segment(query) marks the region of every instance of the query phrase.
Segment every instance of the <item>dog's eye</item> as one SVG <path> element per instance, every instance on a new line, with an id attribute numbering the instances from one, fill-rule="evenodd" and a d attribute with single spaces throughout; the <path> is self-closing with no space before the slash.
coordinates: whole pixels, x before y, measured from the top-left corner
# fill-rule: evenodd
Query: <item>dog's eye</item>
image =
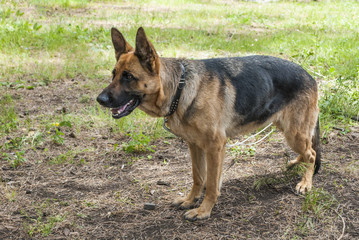
<path id="1" fill-rule="evenodd" d="M 125 81 L 132 81 L 137 79 L 130 73 L 125 71 L 124 71 L 122 75 L 122 79 Z"/>

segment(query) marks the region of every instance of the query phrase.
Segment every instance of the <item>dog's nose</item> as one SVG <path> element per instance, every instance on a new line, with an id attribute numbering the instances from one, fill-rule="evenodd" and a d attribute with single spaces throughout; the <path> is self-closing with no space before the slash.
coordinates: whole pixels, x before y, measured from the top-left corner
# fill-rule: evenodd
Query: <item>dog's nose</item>
<path id="1" fill-rule="evenodd" d="M 109 95 L 106 93 L 105 92 L 101 93 L 99 96 L 98 94 L 97 100 L 100 104 L 104 106 L 108 105 L 109 101 Z"/>

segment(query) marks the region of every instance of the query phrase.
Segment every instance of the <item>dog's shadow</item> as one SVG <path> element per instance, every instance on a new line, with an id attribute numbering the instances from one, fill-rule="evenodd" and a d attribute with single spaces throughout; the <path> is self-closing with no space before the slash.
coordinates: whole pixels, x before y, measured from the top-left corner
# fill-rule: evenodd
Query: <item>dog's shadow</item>
<path id="1" fill-rule="evenodd" d="M 244 210 L 255 213 L 257 208 L 263 208 L 267 209 L 277 208 L 278 203 L 286 198 L 286 201 L 302 201 L 295 189 L 296 184 L 300 181 L 300 174 L 297 169 L 291 170 L 281 171 L 277 173 L 273 173 L 253 176 L 229 180 L 223 183 L 221 190 L 221 194 L 215 207 L 213 210 L 213 217 L 223 217 L 223 214 L 231 216 L 236 212 L 243 212 Z"/>

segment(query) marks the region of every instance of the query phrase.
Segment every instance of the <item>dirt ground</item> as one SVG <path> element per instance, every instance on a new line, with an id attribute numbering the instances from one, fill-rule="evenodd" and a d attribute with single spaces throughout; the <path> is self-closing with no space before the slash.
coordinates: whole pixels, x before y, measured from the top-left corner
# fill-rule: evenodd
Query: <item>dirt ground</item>
<path id="1" fill-rule="evenodd" d="M 63 145 L 57 145 L 47 139 L 40 147 L 26 150 L 25 155 L 27 161 L 14 170 L 4 158 L 0 162 L 0 185 L 3 193 L 0 197 L 0 239 L 359 239 L 359 127 L 352 127 L 350 132 L 345 134 L 338 130 L 333 130 L 323 139 L 322 150 L 322 169 L 314 178 L 314 184 L 317 194 L 311 194 L 312 198 L 295 194 L 294 188 L 301 177 L 285 172 L 285 162 L 297 156 L 286 146 L 281 134 L 276 132 L 267 140 L 256 146 L 255 154 L 234 154 L 228 150 L 224 166 L 224 180 L 221 194 L 214 208 L 210 219 L 190 223 L 182 218 L 184 211 L 171 207 L 170 203 L 175 198 L 189 192 L 192 183 L 190 159 L 186 143 L 178 138 L 159 139 L 153 143 L 156 147 L 155 153 L 150 153 L 152 158 L 148 157 L 149 153 L 129 154 L 118 150 L 114 152 L 114 144 L 129 140 L 127 135 L 114 135 L 107 127 L 97 128 L 81 128 L 80 133 L 72 133 L 70 129 L 63 129 L 65 141 Z M 43 128 L 37 118 L 41 115 L 56 116 L 65 106 L 66 114 L 81 113 L 86 104 L 78 101 L 83 94 L 91 95 L 91 105 L 99 91 L 85 89 L 81 79 L 77 79 L 37 87 L 33 90 L 21 89 L 8 89 L 7 93 L 13 96 L 19 117 L 31 119 L 35 129 L 21 128 L 0 139 L 1 145 L 17 136 L 32 134 L 29 132 Z M 70 160 L 57 164 L 51 163 L 51 159 L 72 149 L 81 149 Z M 144 203 L 155 203 L 155 210 L 144 210 Z"/>

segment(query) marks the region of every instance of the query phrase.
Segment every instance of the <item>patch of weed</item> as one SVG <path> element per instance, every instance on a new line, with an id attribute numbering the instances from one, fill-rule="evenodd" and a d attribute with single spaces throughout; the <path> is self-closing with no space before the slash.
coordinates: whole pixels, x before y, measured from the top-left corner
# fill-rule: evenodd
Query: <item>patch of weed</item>
<path id="1" fill-rule="evenodd" d="M 59 123 L 58 122 L 52 123 L 50 127 L 47 127 L 48 131 L 46 132 L 51 135 L 50 136 L 52 140 L 55 144 L 62 145 L 64 142 L 65 141 L 64 136 L 65 134 L 61 131 L 60 127 L 65 127 L 72 128 L 72 125 L 70 121 L 68 121 L 64 120 Z"/>
<path id="2" fill-rule="evenodd" d="M 49 164 L 62 164 L 66 163 L 75 164 L 81 165 L 86 163 L 85 159 L 84 158 L 80 158 L 79 155 L 81 153 L 88 151 L 88 149 L 84 149 L 80 150 L 74 149 L 76 150 L 70 150 L 57 156 L 53 158 L 49 161 Z"/>
<path id="3" fill-rule="evenodd" d="M 39 131 L 34 131 L 36 132 L 31 132 L 27 138 L 27 139 L 32 147 L 37 147 L 43 144 L 44 140 L 44 135 L 43 133 Z"/>
<path id="4" fill-rule="evenodd" d="M 8 133 L 12 130 L 16 129 L 18 125 L 17 124 L 18 121 L 16 112 L 15 111 L 12 98 L 10 95 L 5 94 L 1 97 L 0 104 L 0 135 L 3 135 Z"/>
<path id="5" fill-rule="evenodd" d="M 329 212 L 334 212 L 334 208 L 339 204 L 333 195 L 330 194 L 322 188 L 317 188 L 313 187 L 311 191 L 305 194 L 303 203 L 302 208 L 302 216 L 296 224 L 297 228 L 296 227 L 296 231 L 300 234 L 305 236 L 315 229 L 316 224 L 320 221 L 325 221 L 324 219 L 330 215 Z"/>
<path id="6" fill-rule="evenodd" d="M 57 145 L 62 145 L 64 142 L 64 133 L 57 128 L 55 128 L 55 130 L 54 134 L 51 135 L 51 137 L 54 143 L 59 144 Z"/>
<path id="7" fill-rule="evenodd" d="M 24 159 L 24 151 L 17 151 L 14 153 L 2 153 L 4 160 L 8 161 L 10 165 L 12 168 L 16 168 L 20 166 L 22 164 L 27 161 L 25 157 Z"/>
<path id="8" fill-rule="evenodd" d="M 311 213 L 318 218 L 320 218 L 325 216 L 327 211 L 332 209 L 333 207 L 334 206 L 338 204 L 338 202 L 334 197 L 334 196 L 330 194 L 322 188 L 313 188 L 311 191 L 306 194 L 302 208 L 304 213 Z"/>
<path id="9" fill-rule="evenodd" d="M 122 145 L 122 149 L 127 153 L 131 153 L 135 152 L 136 153 L 141 152 L 145 152 L 149 151 L 151 152 L 155 152 L 154 148 L 156 147 L 154 145 L 150 145 L 151 139 L 149 136 L 147 136 L 141 132 L 135 133 L 137 132 L 133 132 L 133 133 L 126 134 L 131 137 L 131 140 L 127 143 L 123 143 Z"/>
<path id="10" fill-rule="evenodd" d="M 36 219 L 31 219 L 33 223 L 26 226 L 27 232 L 30 237 L 37 236 L 35 235 L 40 234 L 44 237 L 46 237 L 51 234 L 53 229 L 56 225 L 56 224 L 61 222 L 65 220 L 66 218 L 66 214 L 62 215 L 49 216 L 49 217 L 45 218 L 44 219 L 43 214 L 40 214 Z"/>
<path id="11" fill-rule="evenodd" d="M 256 152 L 256 148 L 255 145 L 248 146 L 244 145 L 238 145 L 240 146 L 235 146 L 231 148 L 230 147 L 230 152 L 232 156 L 238 157 L 245 156 L 254 156 Z"/>
<path id="12" fill-rule="evenodd" d="M 122 205 L 133 205 L 133 203 L 131 199 L 126 196 L 122 196 L 121 191 L 116 192 L 113 194 L 116 196 L 114 196 L 117 201 Z"/>
<path id="13" fill-rule="evenodd" d="M 5 150 L 12 150 L 17 149 L 17 150 L 23 147 L 24 144 L 26 140 L 26 138 L 22 137 L 16 137 L 11 139 L 7 141 L 6 141 L 2 148 Z"/>
<path id="14" fill-rule="evenodd" d="M 359 81 L 345 80 L 340 77 L 334 81 L 330 81 L 327 85 L 323 86 L 323 95 L 320 101 L 321 119 L 327 123 L 333 122 L 333 118 L 339 120 L 349 122 L 351 117 L 359 117 Z"/>
<path id="15" fill-rule="evenodd" d="M 305 216 L 302 216 L 301 220 L 296 223 L 296 227 L 295 232 L 296 230 L 297 234 L 304 236 L 308 235 L 310 232 L 314 231 L 315 227 L 316 219 L 313 217 L 307 215 L 303 215 Z"/>
<path id="16" fill-rule="evenodd" d="M 65 9 L 72 8 L 82 8 L 86 7 L 89 2 L 89 0 L 31 0 L 30 2 L 38 6 L 43 6 L 56 8 L 54 7 L 60 7 Z"/>

